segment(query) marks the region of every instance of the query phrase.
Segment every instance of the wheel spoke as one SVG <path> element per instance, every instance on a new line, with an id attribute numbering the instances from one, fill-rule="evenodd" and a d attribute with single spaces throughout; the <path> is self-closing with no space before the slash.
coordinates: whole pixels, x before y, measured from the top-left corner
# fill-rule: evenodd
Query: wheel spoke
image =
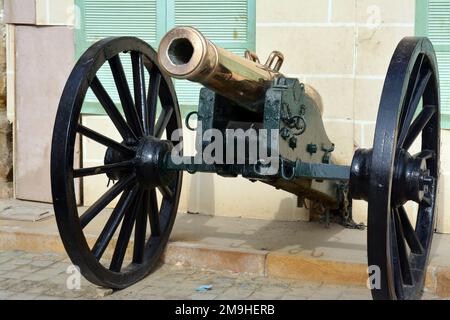
<path id="1" fill-rule="evenodd" d="M 173 196 L 173 194 L 169 187 L 167 186 L 158 186 L 158 190 L 160 191 L 162 195 L 165 200 L 172 200 Z"/>
<path id="2" fill-rule="evenodd" d="M 147 125 L 146 127 L 145 118 L 143 119 L 143 115 L 145 114 L 146 104 L 146 94 L 145 79 L 143 59 L 142 53 L 133 51 L 131 54 L 133 74 L 133 78 L 135 99 L 135 103 L 139 118 L 143 120 L 142 125 L 143 125 L 145 135 L 148 134 Z"/>
<path id="3" fill-rule="evenodd" d="M 420 242 L 414 229 L 411 224 L 406 212 L 406 211 L 403 206 L 402 206 L 397 209 L 397 210 L 406 241 L 407 242 L 409 247 L 413 253 L 418 254 L 423 254 L 424 250 Z"/>
<path id="4" fill-rule="evenodd" d="M 398 146 L 401 147 L 403 146 L 409 130 L 412 120 L 417 109 L 419 103 L 427 86 L 432 74 L 431 70 L 428 70 L 427 72 L 420 80 L 416 85 L 413 90 L 413 94 L 408 106 L 404 121 L 401 125 L 400 134 L 398 140 Z"/>
<path id="5" fill-rule="evenodd" d="M 394 223 L 395 229 L 395 235 L 396 239 L 395 240 L 397 245 L 398 253 L 398 257 L 403 283 L 406 285 L 413 285 L 413 278 L 409 261 L 409 259 L 406 247 L 404 234 L 397 210 L 392 210 L 392 218 Z"/>
<path id="6" fill-rule="evenodd" d="M 107 147 L 109 147 L 125 155 L 133 156 L 135 155 L 135 151 L 134 150 L 115 141 L 105 136 L 86 127 L 79 124 L 77 128 L 77 132 L 83 135 L 88 138 L 93 140 Z"/>
<path id="7" fill-rule="evenodd" d="M 121 179 L 115 184 L 104 194 L 89 208 L 84 212 L 80 218 L 80 224 L 83 229 L 110 203 L 123 191 L 135 182 L 135 174 L 130 175 Z"/>
<path id="8" fill-rule="evenodd" d="M 149 201 L 148 191 L 144 191 L 142 199 L 139 204 L 137 214 L 135 225 L 135 236 L 133 254 L 133 263 L 141 264 L 144 259 L 144 255 L 146 240 L 147 218 L 147 204 Z"/>
<path id="9" fill-rule="evenodd" d="M 165 106 L 167 107 L 163 107 L 157 123 L 155 129 L 155 137 L 161 138 L 164 131 L 166 129 L 169 122 L 172 116 L 173 112 L 173 107 L 171 106 Z M 171 137 L 167 137 L 168 139 Z"/>
<path id="10" fill-rule="evenodd" d="M 137 138 L 134 133 L 130 127 L 126 122 L 122 116 L 107 92 L 101 83 L 97 76 L 93 80 L 90 86 L 92 90 L 108 115 L 115 126 L 124 140 L 130 139 L 137 140 Z"/>
<path id="11" fill-rule="evenodd" d="M 399 110 L 401 111 L 400 116 L 399 129 L 399 133 L 404 126 L 403 125 L 405 122 L 406 117 L 407 119 L 407 112 L 410 108 L 408 107 L 411 105 L 412 97 L 413 96 L 419 81 L 422 74 L 422 67 L 425 57 L 423 54 L 420 58 L 420 63 L 416 63 L 413 68 L 410 74 L 409 84 L 411 84 L 411 80 L 415 80 L 412 86 L 408 85 L 407 91 L 406 92 L 405 97 L 407 97 L 408 101 L 404 100 L 404 106 Z M 407 106 L 407 108 L 403 107 Z M 399 138 L 400 134 L 398 134 Z M 414 78 L 412 77 L 415 76 Z M 397 141 L 399 140 L 398 138 Z"/>
<path id="12" fill-rule="evenodd" d="M 157 109 L 157 103 L 158 99 L 161 80 L 161 74 L 157 68 L 154 65 L 150 75 L 150 80 L 148 98 L 148 105 L 146 109 L 147 113 L 145 117 L 148 125 L 148 132 L 153 135 L 155 130 L 156 113 Z M 167 124 L 163 127 L 165 128 Z"/>
<path id="13" fill-rule="evenodd" d="M 428 206 L 431 206 L 432 204 L 432 200 L 430 196 L 426 195 L 422 198 L 422 202 Z"/>
<path id="14" fill-rule="evenodd" d="M 74 178 L 76 178 L 96 175 L 103 174 L 113 173 L 118 171 L 122 171 L 129 170 L 133 168 L 134 161 L 132 160 L 127 160 L 129 161 L 125 161 L 106 165 L 88 168 L 75 169 L 74 172 Z"/>
<path id="15" fill-rule="evenodd" d="M 120 272 L 126 252 L 131 235 L 136 217 L 139 205 L 139 203 L 142 198 L 142 191 L 139 191 L 137 195 L 134 198 L 131 208 L 125 215 L 121 228 L 110 266 L 110 270 L 116 272 Z"/>
<path id="16" fill-rule="evenodd" d="M 414 121 L 410 127 L 404 141 L 403 146 L 404 150 L 408 150 L 429 122 L 437 110 L 436 106 L 432 105 L 426 105 L 423 109 L 418 116 Z"/>
<path id="17" fill-rule="evenodd" d="M 161 233 L 160 225 L 160 221 L 158 204 L 157 200 L 156 191 L 157 190 L 153 189 L 149 192 L 149 200 L 148 205 L 149 207 L 147 211 L 149 216 L 149 220 L 151 229 L 151 236 L 154 237 L 160 237 Z"/>
<path id="18" fill-rule="evenodd" d="M 113 76 L 119 95 L 126 119 L 138 137 L 142 136 L 143 132 L 141 124 L 139 118 L 128 84 L 124 70 L 119 55 L 117 55 L 109 59 L 110 66 Z"/>
<path id="19" fill-rule="evenodd" d="M 94 246 L 92 252 L 98 261 L 100 260 L 118 227 L 130 205 L 135 197 L 138 187 L 136 186 L 131 189 L 127 189 L 122 195 L 119 201 L 101 233 Z"/>
<path id="20" fill-rule="evenodd" d="M 418 153 L 413 156 L 415 158 L 420 158 L 426 160 L 428 160 L 433 158 L 437 155 L 436 154 L 434 151 L 430 150 L 424 150 Z"/>
<path id="21" fill-rule="evenodd" d="M 429 176 L 424 178 L 424 182 L 427 187 L 425 191 L 424 198 L 423 196 L 422 202 L 426 204 L 428 206 L 433 206 L 433 201 L 435 196 L 436 184 L 436 178 L 432 177 L 433 176 Z"/>

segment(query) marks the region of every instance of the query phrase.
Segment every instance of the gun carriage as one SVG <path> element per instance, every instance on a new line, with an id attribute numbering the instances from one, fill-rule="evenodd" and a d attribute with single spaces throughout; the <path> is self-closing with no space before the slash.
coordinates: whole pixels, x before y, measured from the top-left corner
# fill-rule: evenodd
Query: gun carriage
<path id="1" fill-rule="evenodd" d="M 337 213 L 345 225 L 356 227 L 351 218 L 351 199 L 362 199 L 368 201 L 368 266 L 379 266 L 380 286 L 372 289 L 374 299 L 416 299 L 422 294 L 434 228 L 439 161 L 440 132 L 439 85 L 436 58 L 430 41 L 425 38 L 405 38 L 399 44 L 391 60 L 381 98 L 376 127 L 373 148 L 357 150 L 350 166 L 336 164 L 332 155 L 336 147 L 326 134 L 322 119 L 322 104 L 319 94 L 311 87 L 295 79 L 284 76 L 280 71 L 284 59 L 281 53 L 274 51 L 264 65 L 253 52 L 247 52 L 245 58 L 237 56 L 213 44 L 194 28 L 179 27 L 170 31 L 161 41 L 158 53 L 142 40 L 130 37 L 109 38 L 99 41 L 83 54 L 70 75 L 61 98 L 54 129 L 51 166 L 53 200 L 60 234 L 68 254 L 87 279 L 98 285 L 120 289 L 135 283 L 151 272 L 164 250 L 174 223 L 180 196 L 183 172 L 213 172 L 225 177 L 242 176 L 253 181 L 259 181 L 294 194 L 299 198 L 299 206 L 305 198 L 319 204 L 329 213 Z M 198 110 L 187 115 L 186 126 L 191 129 L 190 117 L 197 116 L 197 155 L 182 158 L 182 138 L 179 133 L 183 126 L 172 77 L 199 82 L 204 86 L 200 93 Z M 101 128 L 88 128 L 79 121 L 88 88 L 93 92 L 120 135 L 119 141 L 98 132 Z M 83 213 L 77 206 L 74 182 L 94 175 L 102 175 L 116 183 Z M 74 152 L 78 134 L 106 147 L 103 165 L 95 167 L 74 167 Z M 118 202 L 107 219 L 106 225 L 92 244 L 87 239 L 86 227 L 117 197 Z M 115 102 L 97 75 L 101 68 L 110 68 L 120 101 Z M 414 227 L 404 207 L 409 200 L 417 203 Z M 132 79 L 126 79 L 122 59 L 131 59 Z M 417 138 L 420 151 L 412 155 L 409 150 Z M 238 144 L 246 146 L 245 153 L 235 151 Z M 231 155 L 219 152 L 220 147 L 232 151 Z M 258 151 L 251 155 L 252 146 Z"/>

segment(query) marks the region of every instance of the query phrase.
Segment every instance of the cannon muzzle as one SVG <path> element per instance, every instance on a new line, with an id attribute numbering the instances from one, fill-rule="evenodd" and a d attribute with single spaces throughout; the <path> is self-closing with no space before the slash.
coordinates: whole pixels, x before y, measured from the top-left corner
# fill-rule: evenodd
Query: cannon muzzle
<path id="1" fill-rule="evenodd" d="M 280 75 L 279 70 L 283 61 L 283 55 L 278 52 L 273 52 L 265 65 L 260 64 L 256 56 L 250 52 L 246 53 L 247 58 L 243 58 L 217 46 L 203 36 L 197 29 L 190 27 L 176 27 L 167 33 L 161 41 L 158 52 L 158 60 L 161 68 L 174 78 L 191 80 L 199 83 L 245 108 L 257 112 L 262 110 L 265 98 L 265 93 L 273 79 Z"/>

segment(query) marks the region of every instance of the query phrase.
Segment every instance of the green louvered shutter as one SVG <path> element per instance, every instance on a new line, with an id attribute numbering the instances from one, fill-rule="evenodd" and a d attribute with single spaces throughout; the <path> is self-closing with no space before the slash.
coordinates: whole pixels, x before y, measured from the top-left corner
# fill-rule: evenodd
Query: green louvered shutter
<path id="1" fill-rule="evenodd" d="M 417 0 L 417 6 L 416 10 L 417 16 L 416 22 L 418 35 L 424 35 L 430 38 L 435 48 L 437 57 L 440 77 L 441 97 L 442 123 L 442 128 L 450 129 L 450 0 Z"/>
<path id="2" fill-rule="evenodd" d="M 443 118 L 443 126 L 450 129 L 450 49 L 450 0 L 441 1 L 435 0 L 430 0 L 428 10 L 428 35 L 432 41 L 436 48 L 440 76 L 441 96 L 441 102 Z"/>
<path id="3" fill-rule="evenodd" d="M 196 27 L 208 38 L 218 45 L 235 53 L 243 56 L 246 49 L 255 50 L 255 0 L 168 0 L 168 30 L 175 26 L 182 26 L 187 25 Z M 197 105 L 198 103 L 200 86 L 187 81 L 176 81 L 177 94 L 181 105 Z"/>
<path id="4" fill-rule="evenodd" d="M 81 55 L 87 48 L 97 41 L 109 36 L 135 36 L 145 40 L 156 48 L 161 37 L 170 29 L 178 25 L 191 25 L 198 28 L 209 38 L 220 46 L 240 55 L 243 55 L 246 49 L 255 50 L 255 0 L 131 0 L 76 0 L 80 10 L 80 28 L 77 32 L 76 46 L 77 56 Z M 177 94 L 181 105 L 197 105 L 200 86 L 187 81 L 176 81 Z M 114 83 L 108 67 L 99 70 L 99 77 L 102 82 L 115 101 L 119 100 L 117 96 Z M 88 92 L 87 102 L 82 110 L 86 113 L 104 113 L 92 93 Z M 131 77 L 131 65 L 130 61 L 123 61 L 127 76 Z"/>
<path id="5" fill-rule="evenodd" d="M 80 15 L 81 19 L 80 23 L 81 29 L 77 32 L 76 50 L 78 57 L 89 47 L 97 41 L 110 36 L 133 36 L 141 38 L 156 48 L 158 40 L 158 36 L 166 30 L 159 30 L 161 25 L 165 25 L 165 17 L 162 22 L 157 20 L 157 12 L 159 0 L 78 0 L 77 4 L 80 8 Z M 114 101 L 119 101 L 113 79 L 110 73 L 109 67 L 106 65 L 100 69 L 98 75 L 103 84 L 111 95 Z M 103 113 L 92 92 L 88 92 L 85 104 L 83 108 L 83 112 L 88 113 Z M 130 59 L 122 59 L 122 60 L 128 79 L 132 79 L 131 64 Z"/>

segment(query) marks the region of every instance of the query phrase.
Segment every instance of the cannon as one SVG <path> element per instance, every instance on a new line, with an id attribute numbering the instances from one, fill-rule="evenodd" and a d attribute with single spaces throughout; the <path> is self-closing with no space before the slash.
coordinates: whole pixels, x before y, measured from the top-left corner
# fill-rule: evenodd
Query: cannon
<path id="1" fill-rule="evenodd" d="M 146 42 L 132 37 L 114 37 L 99 41 L 86 51 L 75 65 L 62 94 L 54 126 L 51 162 L 52 193 L 56 218 L 62 241 L 70 258 L 88 280 L 98 285 L 119 289 L 124 288 L 140 280 L 152 271 L 166 247 L 177 213 L 183 173 L 210 172 L 226 177 L 241 176 L 255 182 L 264 183 L 296 195 L 301 206 L 305 198 L 319 204 L 327 216 L 341 217 L 341 223 L 351 227 L 359 227 L 351 219 L 351 205 L 354 198 L 368 201 L 367 243 L 369 279 L 376 279 L 371 286 L 373 299 L 420 299 L 423 290 L 433 234 L 439 173 L 440 123 L 439 84 L 436 57 L 431 43 L 427 38 L 409 37 L 399 42 L 390 63 L 381 97 L 372 149 L 358 149 L 350 165 L 337 164 L 332 154 L 337 147 L 326 134 L 322 119 L 322 100 L 314 88 L 295 79 L 284 76 L 280 71 L 284 56 L 275 50 L 264 65 L 250 50 L 242 58 L 215 45 L 192 27 L 176 27 L 161 40 L 158 53 Z M 176 94 L 171 78 L 188 79 L 202 84 L 197 110 L 188 114 L 185 120 L 186 127 L 196 131 L 196 150 L 193 156 L 183 156 L 182 132 L 183 124 Z M 116 139 L 101 133 L 102 127 L 89 127 L 81 121 L 82 109 L 88 90 L 93 93 L 118 133 Z M 106 192 L 86 210 L 77 207 L 76 186 L 88 177 L 99 175 L 113 183 Z M 104 163 L 99 166 L 79 166 L 75 158 L 75 148 L 81 136 L 104 147 Z M 110 92 L 97 75 L 105 70 L 111 73 L 117 92 Z M 94 240 L 88 226 L 102 214 L 106 222 Z M 417 203 L 417 210 L 409 217 L 404 205 L 410 201 Z M 127 79 L 124 64 L 131 64 L 132 79 Z M 117 204 L 111 212 L 105 209 L 115 199 Z M 193 117 L 197 117 L 197 128 L 192 127 Z M 420 150 L 416 153 L 410 151 L 413 144 Z"/>

